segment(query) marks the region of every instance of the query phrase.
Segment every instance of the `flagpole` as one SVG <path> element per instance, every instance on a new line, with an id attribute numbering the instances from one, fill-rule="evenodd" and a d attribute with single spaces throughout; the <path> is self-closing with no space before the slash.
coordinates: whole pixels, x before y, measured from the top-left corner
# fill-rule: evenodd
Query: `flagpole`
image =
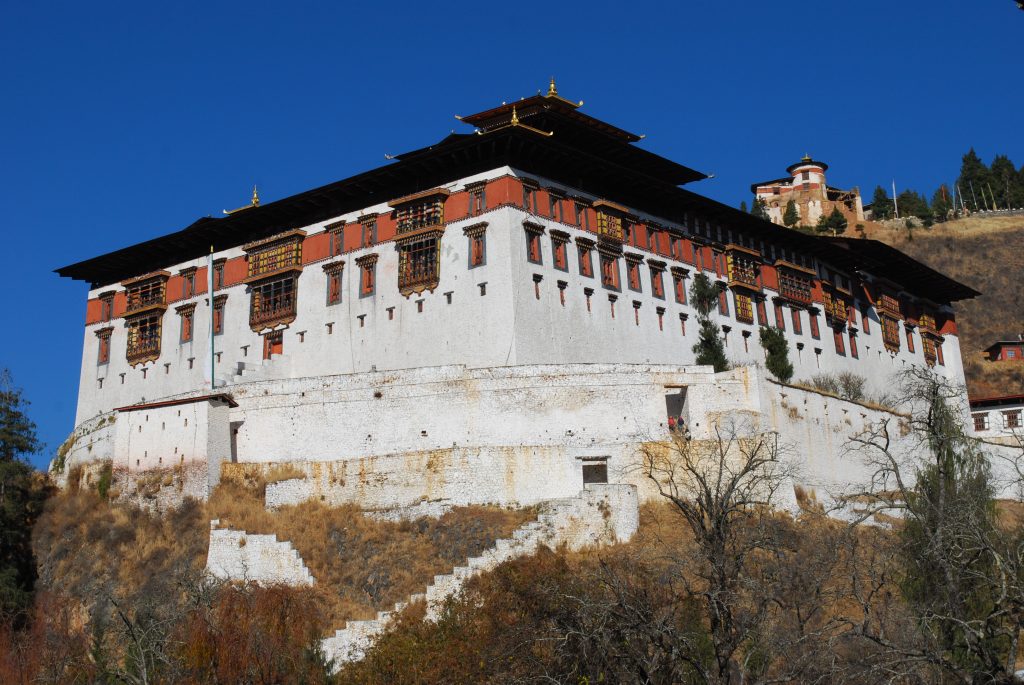
<path id="1" fill-rule="evenodd" d="M 899 220 L 899 215 L 896 194 L 896 188 L 894 178 L 892 182 L 894 208 L 895 218 Z"/>
<path id="2" fill-rule="evenodd" d="M 209 337 L 209 376 L 211 392 L 215 389 L 215 322 L 214 289 L 213 258 L 214 250 L 212 245 L 208 256 L 207 271 L 207 279 L 210 314 Z"/>

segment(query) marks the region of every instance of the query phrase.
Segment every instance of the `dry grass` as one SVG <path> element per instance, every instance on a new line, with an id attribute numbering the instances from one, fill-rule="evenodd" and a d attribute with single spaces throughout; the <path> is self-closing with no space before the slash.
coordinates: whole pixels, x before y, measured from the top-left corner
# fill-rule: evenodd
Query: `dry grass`
<path id="1" fill-rule="evenodd" d="M 269 484 L 294 479 L 305 479 L 306 475 L 305 472 L 291 464 L 284 464 L 273 467 L 265 477 L 265 484 Z"/>
<path id="2" fill-rule="evenodd" d="M 105 502 L 88 486 L 52 497 L 33 535 L 42 588 L 66 592 L 87 608 L 108 598 L 131 605 L 146 597 L 169 603 L 182 599 L 182 585 L 205 567 L 210 518 L 221 518 L 222 525 L 257 533 L 272 533 L 294 545 L 317 580 L 316 588 L 330 624 L 340 628 L 345 620 L 367 618 L 413 593 L 422 591 L 435 574 L 446 573 L 469 557 L 478 554 L 536 515 L 532 510 L 508 510 L 482 506 L 456 508 L 439 519 L 421 519 L 404 522 L 385 522 L 367 518 L 356 507 L 330 507 L 314 502 L 269 513 L 262 505 L 262 482 L 251 488 L 235 483 L 223 484 L 207 504 L 188 499 L 181 507 L 160 514 L 147 512 L 126 504 Z"/>
<path id="3" fill-rule="evenodd" d="M 869 236 L 894 246 L 934 268 L 980 291 L 982 296 L 955 304 L 969 392 L 973 397 L 1024 393 L 1024 363 L 996 363 L 985 360 L 982 351 L 996 340 L 1013 338 L 1024 329 L 1024 309 L 1020 301 L 1020 278 L 1024 271 L 1024 250 L 1019 248 L 1024 241 L 1024 217 L 997 217 L 993 218 L 970 218 L 938 225 L 930 229 L 915 229 L 912 234 L 904 230 L 878 229 Z"/>
<path id="4" fill-rule="evenodd" d="M 367 618 L 416 592 L 422 592 L 435 575 L 450 572 L 452 568 L 489 547 L 499 538 L 506 537 L 536 514 L 531 510 L 514 510 L 477 506 L 455 508 L 438 519 L 423 518 L 412 521 L 388 522 L 370 519 L 354 506 L 329 507 L 315 501 L 271 512 L 266 511 L 256 491 L 233 484 L 222 484 L 207 506 L 211 518 L 220 518 L 222 526 L 242 529 L 252 533 L 274 533 L 282 540 L 288 540 L 299 552 L 324 595 L 329 617 L 341 627 L 341 621 Z"/>

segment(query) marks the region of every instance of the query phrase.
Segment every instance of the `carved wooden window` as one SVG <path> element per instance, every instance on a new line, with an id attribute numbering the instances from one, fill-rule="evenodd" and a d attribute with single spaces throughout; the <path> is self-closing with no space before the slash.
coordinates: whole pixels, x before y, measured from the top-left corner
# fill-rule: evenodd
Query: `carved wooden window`
<path id="1" fill-rule="evenodd" d="M 248 279 L 259 278 L 276 274 L 286 270 L 301 268 L 302 260 L 302 239 L 298 238 L 292 239 L 249 250 L 247 255 L 248 267 Z"/>
<path id="2" fill-rule="evenodd" d="M 761 326 L 768 326 L 768 320 L 765 300 L 763 296 L 759 296 L 756 301 L 757 323 Z"/>
<path id="3" fill-rule="evenodd" d="M 536 186 L 524 181 L 523 186 L 523 205 L 527 212 L 534 214 L 537 214 L 537 186 Z"/>
<path id="4" fill-rule="evenodd" d="M 182 280 L 182 298 L 184 299 L 189 298 L 195 295 L 195 283 L 196 269 L 195 267 L 183 270 L 180 273 Z"/>
<path id="5" fill-rule="evenodd" d="M 486 183 L 479 183 L 471 186 L 467 186 L 467 190 L 469 194 L 469 216 L 478 216 L 482 214 L 486 211 Z"/>
<path id="6" fill-rule="evenodd" d="M 563 206 L 563 197 L 557 192 L 553 190 L 549 190 L 549 215 L 558 221 L 564 223 Z"/>
<path id="7" fill-rule="evenodd" d="M 97 364 L 101 365 L 109 363 L 110 357 L 111 335 L 114 328 L 108 327 L 96 331 L 96 335 L 98 340 L 98 345 Z"/>
<path id="8" fill-rule="evenodd" d="M 861 305 L 861 319 L 863 332 L 866 334 L 870 334 L 870 308 L 866 305 Z"/>
<path id="9" fill-rule="evenodd" d="M 786 328 L 783 307 L 780 302 L 776 302 L 774 306 L 775 314 L 775 323 L 777 328 L 784 331 Z"/>
<path id="10" fill-rule="evenodd" d="M 665 298 L 663 274 L 665 269 L 664 263 L 658 262 L 653 262 L 648 260 L 651 276 L 651 283 L 652 295 L 656 298 L 661 299 Z"/>
<path id="11" fill-rule="evenodd" d="M 225 294 L 214 298 L 213 305 L 213 313 L 212 318 L 214 335 L 220 335 L 224 333 L 225 309 L 227 297 Z"/>
<path id="12" fill-rule="evenodd" d="M 855 332 L 851 330 L 849 333 L 849 341 L 850 353 L 852 358 L 859 358 L 859 353 L 857 344 L 857 340 Z"/>
<path id="13" fill-rule="evenodd" d="M 100 297 L 100 322 L 109 322 L 113 316 L 113 306 L 114 292 L 101 294 Z"/>
<path id="14" fill-rule="evenodd" d="M 250 311 L 250 327 L 257 331 L 293 321 L 296 315 L 296 279 L 293 275 L 266 281 L 252 286 L 251 290 Z"/>
<path id="15" fill-rule="evenodd" d="M 142 280 L 129 282 L 126 288 L 127 305 L 125 314 L 129 315 L 151 309 L 164 309 L 166 302 L 166 275 Z"/>
<path id="16" fill-rule="evenodd" d="M 738 322 L 750 324 L 754 323 L 753 305 L 751 296 L 737 291 L 734 294 L 736 313 L 736 318 Z"/>
<path id="17" fill-rule="evenodd" d="M 989 418 L 988 413 L 977 413 L 972 415 L 973 423 L 975 431 L 985 431 L 989 429 Z"/>
<path id="18" fill-rule="evenodd" d="M 921 335 L 923 357 L 929 366 L 934 366 L 937 358 L 936 349 L 936 341 L 931 337 L 927 335 Z"/>
<path id="19" fill-rule="evenodd" d="M 126 357 L 129 364 L 134 365 L 157 359 L 160 355 L 162 315 L 148 314 L 126 319 L 127 337 Z"/>
<path id="20" fill-rule="evenodd" d="M 339 224 L 335 224 L 328 227 L 329 251 L 329 256 L 340 256 L 344 250 L 344 222 Z"/>
<path id="21" fill-rule="evenodd" d="M 627 273 L 627 283 L 629 289 L 638 292 L 642 292 L 642 287 L 640 273 L 640 263 L 642 258 L 638 255 L 626 255 Z"/>
<path id="22" fill-rule="evenodd" d="M 1004 427 L 1007 429 L 1018 429 L 1022 427 L 1022 410 L 1018 409 L 1019 410 L 1012 410 L 1003 412 L 1004 420 Z"/>
<path id="23" fill-rule="evenodd" d="M 552 246 L 553 264 L 556 269 L 564 271 L 568 271 L 567 243 L 569 239 L 569 235 L 560 231 L 552 231 L 551 236 Z"/>
<path id="24" fill-rule="evenodd" d="M 757 262 L 752 255 L 733 250 L 728 253 L 726 257 L 728 276 L 731 286 L 739 285 L 754 289 L 759 289 L 758 278 L 759 267 Z"/>
<path id="25" fill-rule="evenodd" d="M 676 302 L 685 305 L 687 302 L 687 293 L 686 284 L 687 274 L 686 270 L 676 267 L 672 268 L 673 287 Z"/>
<path id="26" fill-rule="evenodd" d="M 670 238 L 670 256 L 677 261 L 683 261 L 684 252 L 683 243 L 683 239 L 680 237 L 672 235 Z"/>
<path id="27" fill-rule="evenodd" d="M 398 286 L 401 293 L 407 296 L 413 293 L 420 293 L 426 290 L 432 291 L 437 287 L 439 280 L 439 247 L 440 237 L 434 234 L 424 236 L 399 244 Z"/>
<path id="28" fill-rule="evenodd" d="M 817 312 L 817 310 L 809 310 L 808 315 L 809 325 L 812 338 L 816 340 L 820 339 L 820 333 Z"/>
<path id="29" fill-rule="evenodd" d="M 935 345 L 936 349 L 937 361 L 939 365 L 944 366 L 944 361 L 943 350 L 941 341 L 936 341 Z"/>
<path id="30" fill-rule="evenodd" d="M 594 276 L 592 256 L 593 250 L 593 243 L 589 241 L 582 241 L 577 238 L 578 254 L 578 258 L 580 275 L 591 278 Z"/>
<path id="31" fill-rule="evenodd" d="M 883 342 L 886 347 L 892 351 L 898 351 L 900 347 L 899 321 L 888 316 L 881 316 L 881 323 Z"/>
<path id="32" fill-rule="evenodd" d="M 845 344 L 844 340 L 843 329 L 838 326 L 834 326 L 833 329 L 834 341 L 836 353 L 842 356 L 845 356 Z"/>
<path id="33" fill-rule="evenodd" d="M 180 315 L 180 330 L 179 341 L 182 343 L 192 342 L 194 335 L 194 312 L 196 307 L 195 303 L 190 303 L 176 308 L 176 312 Z"/>
<path id="34" fill-rule="evenodd" d="M 361 217 L 359 221 L 361 232 L 361 247 L 370 247 L 377 243 L 377 214 Z"/>
<path id="35" fill-rule="evenodd" d="M 606 288 L 614 290 L 620 290 L 618 259 L 614 256 L 600 253 L 601 275 L 602 285 Z"/>
<path id="36" fill-rule="evenodd" d="M 214 262 L 213 269 L 213 280 L 214 290 L 218 290 L 224 287 L 225 283 L 224 279 L 225 259 L 221 259 Z"/>
<path id="37" fill-rule="evenodd" d="M 342 299 L 342 280 L 344 261 L 338 261 L 323 266 L 327 281 L 327 292 L 326 301 L 327 305 L 331 305 L 340 303 Z"/>
<path id="38" fill-rule="evenodd" d="M 729 309 L 727 293 L 725 289 L 720 287 L 718 295 L 718 305 L 720 316 L 729 316 Z"/>
<path id="39" fill-rule="evenodd" d="M 908 350 L 908 352 L 912 354 L 915 352 L 915 347 L 914 343 L 913 330 L 910 328 L 905 328 Z"/>
<path id="40" fill-rule="evenodd" d="M 370 254 L 357 259 L 356 262 L 360 269 L 360 297 L 365 297 L 372 296 L 375 291 L 375 268 L 378 256 L 375 254 Z"/>
<path id="41" fill-rule="evenodd" d="M 806 275 L 786 269 L 779 269 L 779 291 L 782 296 L 800 303 L 811 303 L 812 294 L 812 279 Z"/>
<path id="42" fill-rule="evenodd" d="M 397 231 L 399 235 L 426 228 L 440 226 L 444 224 L 444 196 L 435 196 L 397 204 L 396 214 L 397 224 Z"/>
<path id="43" fill-rule="evenodd" d="M 575 212 L 574 220 L 575 224 L 584 229 L 589 230 L 589 220 L 588 215 L 589 206 L 580 202 L 574 202 L 574 214 Z"/>
<path id="44" fill-rule="evenodd" d="M 895 319 L 901 319 L 901 314 L 899 300 L 894 296 L 883 293 L 880 298 L 877 304 L 878 308 L 883 312 L 888 314 Z"/>
<path id="45" fill-rule="evenodd" d="M 802 320 L 800 310 L 796 308 L 792 308 L 791 313 L 793 332 L 796 335 L 802 335 Z"/>
<path id="46" fill-rule="evenodd" d="M 623 229 L 622 220 L 619 216 L 603 211 L 598 211 L 598 234 L 603 237 L 609 238 L 620 242 L 623 241 Z"/>
<path id="47" fill-rule="evenodd" d="M 468 260 L 470 269 L 486 264 L 486 234 L 487 222 L 482 222 L 463 229 L 464 235 L 467 235 L 469 256 Z"/>
<path id="48" fill-rule="evenodd" d="M 524 223 L 527 243 L 527 258 L 529 262 L 537 264 L 542 264 L 542 257 L 541 236 L 545 230 L 542 225 L 530 223 Z"/>

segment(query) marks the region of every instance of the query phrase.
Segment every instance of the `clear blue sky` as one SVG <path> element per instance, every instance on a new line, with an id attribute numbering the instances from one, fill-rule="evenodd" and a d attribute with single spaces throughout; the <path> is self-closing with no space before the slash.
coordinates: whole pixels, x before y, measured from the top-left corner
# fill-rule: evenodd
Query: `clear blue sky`
<path id="1" fill-rule="evenodd" d="M 86 285 L 58 278 L 52 269 L 183 227 L 203 215 L 245 204 L 255 182 L 265 200 L 276 199 L 386 163 L 383 155 L 419 148 L 463 126 L 452 118 L 537 92 L 553 74 L 564 97 L 585 100 L 585 112 L 647 136 L 643 146 L 717 177 L 690 187 L 732 205 L 748 199 L 749 183 L 775 177 L 806 151 L 831 165 L 830 184 L 871 189 L 891 181 L 928 192 L 956 177 L 961 154 L 972 145 L 987 162 L 1000 151 L 1024 165 L 1023 14 L 1011 0 L 973 2 L 920 0 L 813 3 L 803 15 L 772 11 L 768 2 L 395 3 L 379 2 L 33 3 L 8 0 L 0 5 L 0 198 L 4 206 L 0 278 L 8 301 L 0 357 L 32 402 L 31 415 L 49 449 L 32 460 L 42 466 L 73 426 L 81 355 Z"/>

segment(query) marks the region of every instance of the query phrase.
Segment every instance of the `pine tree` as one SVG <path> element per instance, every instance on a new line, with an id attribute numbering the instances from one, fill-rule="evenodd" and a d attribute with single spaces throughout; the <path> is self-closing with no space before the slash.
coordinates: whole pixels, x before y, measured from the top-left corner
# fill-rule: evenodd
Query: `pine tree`
<path id="1" fill-rule="evenodd" d="M 828 218 L 828 227 L 837 235 L 844 233 L 848 225 L 848 220 L 837 207 L 833 207 L 832 211 Z"/>
<path id="2" fill-rule="evenodd" d="M 719 292 L 704 273 L 700 273 L 694 279 L 690 294 L 692 303 L 698 314 L 697 322 L 699 327 L 698 340 L 692 349 L 696 356 L 696 363 L 700 365 L 708 365 L 713 366 L 716 373 L 727 370 L 729 366 L 725 353 L 720 328 L 709 316 L 711 311 L 717 307 Z"/>
<path id="3" fill-rule="evenodd" d="M 782 219 L 785 226 L 792 228 L 798 224 L 800 220 L 800 216 L 797 210 L 796 204 L 794 200 L 790 199 L 787 203 Z"/>
<path id="4" fill-rule="evenodd" d="M 993 160 L 990 169 L 991 181 L 991 187 L 997 206 L 1003 209 L 1020 206 L 1015 201 L 1017 193 L 1017 173 L 1013 162 L 1005 155 L 997 155 Z"/>
<path id="5" fill-rule="evenodd" d="M 964 194 L 965 200 L 974 211 L 985 209 L 988 205 L 982 194 L 990 178 L 990 171 L 978 156 L 972 147 L 963 157 L 960 175 L 958 182 L 960 189 Z"/>
<path id="6" fill-rule="evenodd" d="M 953 209 L 950 195 L 944 183 L 933 194 L 931 203 L 933 219 L 938 222 L 945 222 Z"/>
<path id="7" fill-rule="evenodd" d="M 771 221 L 767 209 L 767 204 L 762 198 L 756 198 L 751 209 L 751 214 L 756 217 L 767 221 Z"/>
<path id="8" fill-rule="evenodd" d="M 784 334 L 780 329 L 773 327 L 760 327 L 760 343 L 766 354 L 766 368 L 776 379 L 783 383 L 788 383 L 794 373 L 794 368 L 789 359 L 789 344 Z"/>
<path id="9" fill-rule="evenodd" d="M 893 217 L 893 205 L 886 192 L 881 186 L 877 186 L 873 195 L 871 206 L 873 218 L 876 220 L 883 220 Z"/>
<path id="10" fill-rule="evenodd" d="M 15 614 L 28 607 L 36 575 L 36 566 L 31 547 L 31 532 L 49 491 L 43 479 L 22 459 L 40 448 L 34 425 L 25 412 L 28 403 L 22 396 L 22 391 L 14 386 L 9 371 L 3 369 L 0 373 L 0 544 L 0 618 Z"/>
<path id="11" fill-rule="evenodd" d="M 740 202 L 740 211 L 747 214 L 748 210 L 747 205 L 745 200 Z"/>

